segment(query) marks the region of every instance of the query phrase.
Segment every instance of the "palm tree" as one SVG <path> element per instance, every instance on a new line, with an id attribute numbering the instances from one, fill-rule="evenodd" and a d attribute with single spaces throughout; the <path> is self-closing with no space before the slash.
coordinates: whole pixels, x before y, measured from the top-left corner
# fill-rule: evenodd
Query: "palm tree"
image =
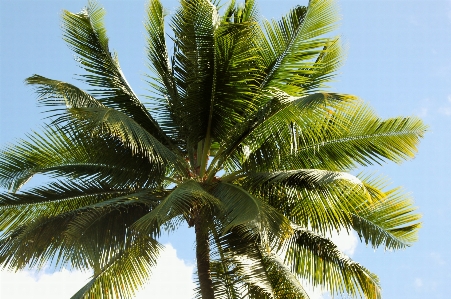
<path id="1" fill-rule="evenodd" d="M 278 21 L 258 21 L 254 0 L 247 0 L 242 6 L 233 2 L 218 13 L 219 4 L 204 0 L 182 0 L 170 23 L 174 53 L 168 53 L 164 9 L 158 0 L 150 0 L 146 10 L 147 56 L 152 73 L 147 82 L 153 90 L 149 105 L 143 105 L 124 77 L 115 54 L 110 51 L 103 23 L 104 12 L 94 1 L 78 14 L 63 12 L 63 38 L 75 53 L 81 66 L 87 72 L 80 78 L 91 87 L 85 91 L 71 84 L 35 75 L 25 81 L 36 89 L 40 103 L 50 107 L 51 122 L 15 145 L 8 146 L 0 153 L 0 185 L 8 190 L 0 196 L 0 267 L 18 270 L 27 267 L 39 269 L 46 265 L 94 271 L 93 278 L 71 298 L 130 298 L 150 275 L 161 246 L 156 240 L 162 231 L 173 231 L 184 222 L 195 230 L 199 297 L 204 298 L 307 298 L 301 280 L 322 287 L 334 294 L 380 298 L 380 287 L 376 276 L 339 251 L 327 235 L 336 230 L 354 230 L 365 244 L 392 250 L 410 246 L 415 240 L 420 223 L 410 198 L 398 188 L 388 188 L 385 179 L 374 175 L 354 175 L 350 172 L 359 167 L 387 161 L 401 162 L 412 157 L 426 128 L 420 119 L 401 117 L 382 120 L 362 101 L 354 96 L 327 92 L 327 85 L 342 61 L 340 40 L 327 34 L 336 27 L 337 15 L 333 0 L 311 0 L 308 7 L 296 7 Z M 50 179 L 44 186 L 18 191 L 34 174 L 46 174 Z"/>

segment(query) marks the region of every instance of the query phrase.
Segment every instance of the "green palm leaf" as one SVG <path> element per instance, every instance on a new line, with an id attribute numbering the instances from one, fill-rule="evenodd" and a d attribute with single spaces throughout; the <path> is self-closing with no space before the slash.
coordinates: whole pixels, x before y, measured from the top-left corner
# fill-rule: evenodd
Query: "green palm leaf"
<path id="1" fill-rule="evenodd" d="M 297 228 L 293 236 L 286 244 L 286 251 L 285 262 L 290 266 L 292 271 L 301 277 L 308 280 L 314 286 L 321 285 L 334 294 L 347 293 L 354 297 L 362 295 L 366 298 L 381 298 L 379 282 L 377 277 L 359 264 L 350 259 L 337 249 L 336 245 L 332 241 L 306 229 Z"/>
<path id="2" fill-rule="evenodd" d="M 307 127 L 310 123 L 325 122 L 329 119 L 324 115 L 330 115 L 333 111 L 343 109 L 347 102 L 355 100 L 352 96 L 344 95 L 321 93 L 314 94 L 303 97 L 293 97 L 281 91 L 273 90 L 269 96 L 266 104 L 260 108 L 256 114 L 241 126 L 238 126 L 232 134 L 230 140 L 224 145 L 225 151 L 213 160 L 210 167 L 213 174 L 215 169 L 224 163 L 227 171 L 231 171 L 236 170 L 238 166 L 249 169 L 258 169 L 258 165 L 262 164 L 265 168 L 279 156 L 276 152 L 292 151 L 292 129 L 291 127 L 294 123 L 302 128 Z M 305 138 L 312 137 L 316 139 L 313 133 Z M 268 162 L 263 161 L 268 158 Z"/>
<path id="3" fill-rule="evenodd" d="M 60 181 L 51 183 L 47 186 L 35 188 L 21 193 L 14 194 L 8 193 L 4 193 L 0 195 L 0 230 L 13 229 L 20 226 L 24 223 L 31 221 L 36 217 L 50 217 L 75 210 L 86 206 L 123 195 L 133 193 L 132 190 L 117 189 L 98 183 L 83 182 L 82 184 L 73 182 L 64 182 Z"/>
<path id="4" fill-rule="evenodd" d="M 211 107 L 214 101 L 214 94 L 216 71 L 215 61 L 214 38 L 215 31 L 219 25 L 219 17 L 215 6 L 208 0 L 185 1 L 181 0 L 181 6 L 174 16 L 171 26 L 176 38 L 174 59 L 175 59 L 173 67 L 178 89 L 179 100 L 170 102 L 169 106 L 175 121 L 182 128 L 182 132 L 189 144 L 193 146 L 208 135 L 211 128 L 211 120 L 210 115 Z"/>
<path id="5" fill-rule="evenodd" d="M 0 194 L 0 267 L 14 269 L 54 267 L 95 271 L 93 277 L 72 298 L 131 298 L 150 275 L 161 247 L 155 239 L 163 230 L 172 231 L 185 221 L 195 232 L 199 297 L 225 299 L 308 298 L 302 282 L 328 290 L 331 294 L 380 299 L 380 287 L 376 276 L 343 254 L 326 236 L 337 230 L 354 230 L 366 244 L 391 250 L 409 247 L 416 239 L 420 219 L 409 197 L 397 188 L 387 188 L 384 178 L 350 174 L 356 167 L 391 161 L 399 163 L 414 156 L 419 142 L 427 128 L 417 117 L 380 118 L 357 97 L 324 91 L 341 63 L 343 55 L 340 39 L 329 34 L 337 25 L 336 7 L 332 0 L 310 0 L 308 7 L 296 7 L 278 21 L 259 22 L 255 0 L 238 4 L 234 1 L 222 9 L 216 0 L 182 0 L 169 24 L 173 37 L 165 35 L 165 11 L 159 0 L 149 0 L 146 10 L 147 57 L 151 74 L 147 79 L 152 91 L 147 106 L 141 103 L 122 73 L 116 54 L 111 52 L 103 22 L 104 12 L 93 0 L 79 13 L 63 12 L 63 36 L 85 72 L 80 78 L 92 88 L 85 91 L 71 84 L 35 75 L 25 81 L 34 87 L 40 104 L 49 107 L 48 115 L 52 122 L 39 133 L 33 132 L 25 139 L 0 151 L 0 187 L 10 190 Z M 36 174 L 43 174 L 49 180 L 40 187 L 19 190 Z M 168 40 L 175 46 L 173 56 L 168 53 Z"/>
<path id="6" fill-rule="evenodd" d="M 144 285 L 151 273 L 150 269 L 155 265 L 161 245 L 156 241 L 150 238 L 142 237 L 128 245 L 126 249 L 121 251 L 104 266 L 94 273 L 93 277 L 87 284 L 71 297 L 71 299 L 98 298 L 106 297 L 111 298 L 133 298 L 137 290 Z"/>
<path id="7" fill-rule="evenodd" d="M 308 8 L 302 7 L 298 7 L 294 9 L 285 17 L 278 22 L 264 22 L 265 36 L 261 35 L 259 42 L 261 49 L 267 49 L 261 54 L 265 59 L 267 66 L 266 75 L 260 86 L 264 87 L 277 87 L 292 95 L 303 95 L 306 91 L 306 87 L 313 87 L 309 81 L 314 77 L 318 77 L 316 72 L 325 74 L 324 61 L 317 60 L 331 44 L 331 39 L 319 37 L 331 31 L 336 27 L 337 17 L 334 6 L 332 1 L 310 1 Z M 328 70 L 333 72 L 333 68 Z"/>
<path id="8" fill-rule="evenodd" d="M 189 225 L 195 225 L 191 221 L 203 210 L 217 210 L 222 208 L 219 200 L 209 193 L 198 183 L 192 180 L 188 180 L 180 184 L 151 212 L 141 218 L 133 225 L 135 230 L 140 231 L 149 232 L 159 234 L 161 226 L 177 216 L 182 216 L 187 220 Z"/>
<path id="9" fill-rule="evenodd" d="M 159 163 L 151 163 L 148 158 L 138 155 L 134 155 L 132 150 L 122 146 L 120 141 L 114 138 L 106 138 L 102 136 L 96 138 L 90 133 L 83 132 L 73 127 L 69 130 L 67 126 L 65 131 L 57 127 L 45 127 L 42 133 L 34 133 L 26 140 L 22 140 L 16 145 L 7 147 L 0 154 L 0 185 L 15 192 L 27 181 L 36 174 L 47 174 L 59 178 L 64 177 L 82 179 L 86 178 L 95 179 L 110 185 L 130 186 L 131 184 L 139 186 L 155 186 L 156 182 L 161 182 L 165 173 Z"/>
<path id="10" fill-rule="evenodd" d="M 352 222 L 351 212 L 360 209 L 364 210 L 371 202 L 371 198 L 362 181 L 347 173 L 310 169 L 306 170 L 298 170 L 270 173 L 258 173 L 247 175 L 242 184 L 252 192 L 269 199 L 269 204 L 289 217 L 294 222 L 305 227 L 310 226 L 323 233 L 343 227 L 351 228 Z"/>
<path id="11" fill-rule="evenodd" d="M 26 225 L 18 225 L 14 222 L 7 223 L 3 218 L 1 223 L 6 225 L 7 233 L 3 235 L 0 241 L 0 262 L 5 266 L 22 268 L 28 265 L 42 267 L 53 261 L 54 265 L 58 267 L 70 266 L 84 270 L 94 267 L 98 264 L 103 264 L 125 246 L 126 239 L 133 239 L 137 237 L 130 233 L 130 226 L 137 220 L 149 212 L 161 199 L 161 195 L 151 193 L 147 190 L 135 192 L 111 191 L 106 188 L 100 191 L 92 187 L 87 187 L 77 186 L 80 190 L 65 190 L 66 197 L 52 195 L 41 191 L 40 197 L 29 194 L 18 196 L 21 200 L 11 203 L 5 202 L 6 206 L 2 208 L 7 215 L 14 215 L 14 211 L 20 211 L 19 218 L 23 222 L 25 217 L 30 217 Z M 121 239 L 124 234 L 129 236 L 125 239 Z M 34 202 L 26 204 L 27 200 Z M 29 244 L 33 245 L 32 251 Z"/>
<path id="12" fill-rule="evenodd" d="M 130 116 L 145 129 L 161 142 L 165 144 L 171 144 L 170 140 L 141 103 L 129 85 L 124 76 L 118 62 L 117 55 L 110 52 L 106 31 L 103 25 L 104 10 L 100 8 L 94 1 L 90 1 L 88 7 L 76 15 L 64 10 L 63 17 L 63 31 L 64 39 L 72 50 L 77 54 L 77 58 L 84 69 L 91 74 L 81 75 L 87 83 L 96 88 L 93 91 L 93 95 L 105 105 L 119 110 Z"/>
<path id="13" fill-rule="evenodd" d="M 161 169 L 161 171 L 165 171 L 167 167 L 172 166 L 181 174 L 187 173 L 187 164 L 179 156 L 164 145 L 131 118 L 121 112 L 111 108 L 105 108 L 97 107 L 95 108 L 72 108 L 68 110 L 71 114 L 61 116 L 56 123 L 66 123 L 72 121 L 78 121 L 77 126 L 82 128 L 85 132 L 93 132 L 94 135 L 111 135 L 118 139 L 134 153 L 142 155 L 148 158 L 150 163 L 155 165 Z"/>
<path id="14" fill-rule="evenodd" d="M 215 188 L 212 193 L 215 197 L 219 199 L 224 206 L 226 218 L 226 224 L 223 230 L 225 232 L 229 231 L 231 228 L 243 225 L 257 228 L 260 232 L 283 237 L 283 235 L 289 233 L 290 231 L 289 221 L 281 214 L 277 210 L 273 209 L 262 200 L 251 194 L 239 186 L 228 183 L 219 183 Z"/>
<path id="15" fill-rule="evenodd" d="M 421 215 L 413 212 L 416 210 L 409 195 L 402 192 L 401 188 L 396 188 L 383 191 L 381 183 L 374 180 L 365 183 L 366 190 L 369 190 L 373 199 L 371 203 L 363 209 L 357 209 L 352 215 L 352 227 L 367 244 L 371 244 L 374 248 L 382 246 L 390 250 L 406 248 L 416 241 L 418 231 L 421 226 L 420 220 Z"/>
<path id="16" fill-rule="evenodd" d="M 307 138 L 316 132 L 308 129 L 304 130 L 296 136 L 297 148 L 295 152 L 281 159 L 279 167 L 283 169 L 304 168 L 310 167 L 314 168 L 320 165 L 325 168 L 333 170 L 346 170 L 359 164 L 364 166 L 376 163 L 380 164 L 383 160 L 389 160 L 399 163 L 414 156 L 417 150 L 417 144 L 427 128 L 420 119 L 413 117 L 397 117 L 384 120 L 377 117 L 367 105 L 360 101 L 356 101 L 354 105 L 350 105 L 346 111 L 337 111 L 331 120 L 320 124 L 321 135 L 316 138 Z M 340 121 L 345 118 L 346 122 Z M 344 123 L 349 125 L 343 127 Z"/>
<path id="17" fill-rule="evenodd" d="M 30 85 L 36 86 L 36 92 L 38 95 L 38 101 L 47 106 L 58 106 L 62 104 L 69 108 L 74 107 L 105 107 L 102 103 L 89 94 L 73 85 L 68 83 L 50 79 L 39 75 L 34 75 L 26 79 L 26 83 Z"/>

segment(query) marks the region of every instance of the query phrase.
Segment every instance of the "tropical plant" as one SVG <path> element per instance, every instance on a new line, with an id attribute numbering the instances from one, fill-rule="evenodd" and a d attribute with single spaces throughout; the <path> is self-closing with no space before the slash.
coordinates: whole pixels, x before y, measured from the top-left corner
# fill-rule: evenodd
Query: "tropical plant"
<path id="1" fill-rule="evenodd" d="M 374 175 L 354 175 L 350 172 L 358 167 L 388 161 L 400 162 L 413 156 L 426 127 L 417 117 L 381 119 L 361 100 L 354 96 L 327 92 L 327 86 L 343 59 L 339 38 L 329 36 L 337 23 L 336 8 L 332 0 L 311 0 L 308 7 L 296 7 L 278 21 L 259 21 L 254 0 L 237 5 L 234 1 L 217 12 L 219 4 L 204 0 L 182 0 L 170 23 L 174 53 L 169 55 L 163 7 L 158 0 L 150 0 L 147 7 L 147 56 L 152 73 L 147 82 L 154 92 L 149 98 L 151 104 L 144 105 L 127 82 L 119 66 L 117 55 L 111 52 L 103 23 L 104 11 L 93 1 L 79 13 L 63 12 L 63 36 L 86 73 L 80 77 L 91 89 L 85 91 L 70 84 L 34 74 L 25 81 L 35 88 L 40 103 L 51 108 L 49 124 L 16 144 L 7 146 L 0 154 L 0 185 L 6 189 L 0 196 L 0 267 L 9 269 L 40 268 L 47 265 L 94 271 L 93 278 L 71 298 L 130 298 L 150 275 L 161 246 L 156 240 L 163 231 L 172 231 L 185 221 L 195 232 L 199 297 L 205 298 L 308 298 L 301 282 L 307 282 L 336 294 L 380 298 L 380 287 L 376 276 L 341 252 L 328 236 L 336 230 L 355 231 L 366 244 L 393 250 L 409 246 L 415 239 L 420 223 L 410 198 L 397 188 L 388 188 L 385 179 Z M 50 180 L 42 186 L 18 191 L 35 174 L 46 174 Z"/>

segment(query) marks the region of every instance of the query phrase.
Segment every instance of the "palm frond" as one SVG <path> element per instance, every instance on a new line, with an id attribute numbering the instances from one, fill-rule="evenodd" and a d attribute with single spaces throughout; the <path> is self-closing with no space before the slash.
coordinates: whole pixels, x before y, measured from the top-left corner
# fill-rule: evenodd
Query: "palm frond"
<path id="1" fill-rule="evenodd" d="M 170 101 L 169 106 L 174 120 L 180 127 L 190 149 L 206 136 L 211 129 L 211 108 L 214 101 L 216 72 L 214 38 L 215 31 L 219 25 L 219 16 L 216 7 L 208 0 L 202 0 L 190 1 L 182 0 L 181 5 L 173 17 L 171 26 L 175 36 L 175 50 L 173 68 L 179 95 L 178 101 Z"/>
<path id="2" fill-rule="evenodd" d="M 100 183 L 94 182 L 85 182 L 81 183 L 60 181 L 51 183 L 45 186 L 32 189 L 25 192 L 15 194 L 7 193 L 0 194 L 0 230 L 10 230 L 32 221 L 36 217 L 53 217 L 68 212 L 96 203 L 123 195 L 133 193 L 133 190 L 116 189 Z"/>
<path id="3" fill-rule="evenodd" d="M 212 192 L 213 195 L 220 200 L 223 205 L 226 218 L 225 226 L 222 231 L 226 232 L 235 227 L 242 225 L 250 227 L 255 227 L 263 235 L 269 234 L 278 236 L 282 238 L 286 234 L 290 233 L 290 225 L 288 219 L 270 206 L 261 199 L 248 192 L 240 186 L 228 183 L 222 182 L 216 186 Z"/>
<path id="4" fill-rule="evenodd" d="M 163 247 L 155 240 L 148 237 L 141 237 L 137 239 L 130 241 L 126 248 L 118 252 L 116 256 L 109 261 L 106 265 L 94 272 L 93 278 L 87 284 L 71 297 L 71 299 L 104 298 L 112 299 L 117 298 L 133 298 L 136 291 L 145 284 L 151 273 L 151 268 L 155 266 L 159 251 Z"/>
<path id="5" fill-rule="evenodd" d="M 360 101 L 354 101 L 345 108 L 335 112 L 330 120 L 321 122 L 317 126 L 303 127 L 302 131 L 297 131 L 295 151 L 280 159 L 279 167 L 283 169 L 310 168 L 319 168 L 335 170 L 347 170 L 359 164 L 365 166 L 388 160 L 399 163 L 414 156 L 420 139 L 428 128 L 418 117 L 395 117 L 384 120 L 377 117 L 367 104 Z M 309 138 L 318 131 L 322 133 L 315 138 Z"/>
<path id="6" fill-rule="evenodd" d="M 215 55 L 216 73 L 221 75 L 216 76 L 215 92 L 215 96 L 211 112 L 211 128 L 212 136 L 219 142 L 223 142 L 234 128 L 247 120 L 249 115 L 253 115 L 258 109 L 259 103 L 258 92 L 258 79 L 262 74 L 262 64 L 257 47 L 249 43 L 255 34 L 256 20 L 250 19 L 253 13 L 246 13 L 253 7 L 244 7 L 241 13 L 239 8 L 235 13 L 241 15 L 239 22 L 227 23 L 222 23 L 215 32 Z"/>
<path id="7" fill-rule="evenodd" d="M 347 293 L 353 297 L 360 296 L 370 299 L 376 299 L 381 298 L 379 282 L 378 278 L 361 265 L 353 261 L 338 250 L 335 244 L 327 238 L 308 230 L 296 227 L 296 231 L 288 242 L 285 248 L 286 251 L 285 262 L 290 267 L 292 272 L 307 280 L 314 286 L 323 286 L 333 294 L 340 294 Z"/>
<path id="8" fill-rule="evenodd" d="M 39 102 L 47 106 L 57 106 L 64 105 L 69 108 L 74 107 L 76 108 L 81 107 L 105 107 L 102 103 L 86 92 L 69 83 L 51 79 L 38 75 L 34 75 L 26 79 L 26 83 L 33 86 L 36 86 L 36 92 L 38 95 Z"/>
<path id="9" fill-rule="evenodd" d="M 121 112 L 111 108 L 95 107 L 97 108 L 74 108 L 68 109 L 69 114 L 60 116 L 56 121 L 57 124 L 64 124 L 68 123 L 71 127 L 73 122 L 77 122 L 77 126 L 88 132 L 92 132 L 93 135 L 108 135 L 113 136 L 118 139 L 135 154 L 141 155 L 149 159 L 149 162 L 159 168 L 163 173 L 171 166 L 182 175 L 187 173 L 187 165 L 178 152 L 172 151 L 160 142 L 146 130 L 131 118 Z"/>
<path id="10" fill-rule="evenodd" d="M 272 23 L 265 21 L 264 26 L 266 31 L 265 36 L 261 35 L 259 42 L 261 45 L 261 49 L 267 49 L 261 53 L 266 62 L 267 66 L 266 76 L 261 83 L 261 87 L 277 87 L 292 95 L 303 95 L 313 91 L 311 81 L 312 77 L 318 77 L 316 73 L 322 73 L 326 70 L 318 58 L 323 54 L 332 41 L 325 37 L 321 37 L 335 28 L 337 20 L 336 8 L 333 4 L 333 1 L 327 1 L 310 1 L 308 8 L 304 7 L 298 7 L 292 10 L 288 15 L 284 17 L 278 22 L 273 21 Z M 310 90 L 306 88 L 310 86 Z"/>
<path id="11" fill-rule="evenodd" d="M 77 54 L 77 58 L 82 66 L 89 74 L 81 76 L 87 83 L 95 88 L 92 91 L 93 96 L 95 97 L 106 106 L 119 110 L 131 117 L 146 130 L 161 142 L 167 145 L 173 144 L 167 135 L 166 135 L 139 100 L 124 77 L 115 53 L 111 53 L 108 44 L 108 38 L 103 24 L 104 10 L 100 8 L 94 1 L 90 1 L 87 8 L 77 14 L 66 11 L 63 12 L 63 33 L 64 39 L 72 50 Z"/>
<path id="12" fill-rule="evenodd" d="M 206 209 L 211 211 L 222 209 L 220 201 L 204 190 L 198 182 L 191 180 L 187 180 L 179 185 L 157 206 L 149 213 L 137 221 L 133 226 L 134 229 L 141 232 L 147 232 L 159 235 L 161 226 L 176 217 L 183 216 L 191 226 L 195 224 L 191 220 L 196 218 L 202 210 Z M 209 213 L 214 215 L 213 211 Z"/>
<path id="13" fill-rule="evenodd" d="M 165 173 L 158 163 L 151 163 L 148 158 L 140 155 L 134 154 L 132 150 L 124 146 L 118 139 L 105 136 L 94 137 L 91 132 L 87 133 L 78 128 L 66 126 L 65 130 L 55 127 L 45 127 L 42 133 L 36 133 L 30 134 L 28 140 L 21 140 L 18 144 L 9 146 L 0 152 L 0 186 L 15 192 L 35 174 L 48 174 L 54 177 L 62 178 L 81 179 L 90 178 L 113 185 L 128 186 L 132 185 L 144 187 L 149 187 L 161 182 Z"/>
<path id="14" fill-rule="evenodd" d="M 165 132 L 175 140 L 180 139 L 179 132 L 180 129 L 172 120 L 168 106 L 173 102 L 177 102 L 179 97 L 174 75 L 167 48 L 164 29 L 164 20 L 165 16 L 164 9 L 159 0 L 151 0 L 146 7 L 146 16 L 145 27 L 147 35 L 147 57 L 149 61 L 148 67 L 155 77 L 149 76 L 149 84 L 160 97 L 151 98 L 154 100 L 152 112 Z M 181 142 L 180 146 L 184 146 Z"/>
<path id="15" fill-rule="evenodd" d="M 362 240 L 367 244 L 371 244 L 375 248 L 383 245 L 385 249 L 392 250 L 406 248 L 416 241 L 418 231 L 421 226 L 420 220 L 422 215 L 413 212 L 416 210 L 409 195 L 404 193 L 400 188 L 391 189 L 384 191 L 383 180 L 379 179 L 371 179 L 365 178 L 365 187 L 369 192 L 373 198 L 371 203 L 366 206 L 358 208 L 352 215 L 352 226 Z"/>
<path id="16" fill-rule="evenodd" d="M 83 193 L 82 195 L 63 198 L 59 201 L 45 201 L 26 205 L 15 203 L 6 207 L 6 212 L 23 212 L 16 218 L 23 221 L 8 226 L 0 242 L 0 262 L 5 267 L 23 268 L 27 266 L 40 268 L 50 264 L 56 267 L 70 266 L 79 269 L 84 270 L 102 265 L 124 247 L 126 241 L 136 237 L 129 228 L 137 220 L 149 212 L 161 199 L 161 195 L 155 194 L 147 190 L 143 190 L 136 192 L 108 192 L 104 190 L 95 194 Z M 26 207 L 27 212 L 33 216 L 22 215 Z M 26 201 L 31 199 L 22 196 Z"/>
<path id="17" fill-rule="evenodd" d="M 242 179 L 241 184 L 252 193 L 268 199 L 270 205 L 281 212 L 292 221 L 305 227 L 310 226 L 323 234 L 342 227 L 351 228 L 352 222 L 352 213 L 357 210 L 364 210 L 371 202 L 371 197 L 361 180 L 347 173 L 312 169 L 269 173 L 259 173 L 251 174 Z"/>
<path id="18" fill-rule="evenodd" d="M 252 232 L 248 230 L 234 229 L 229 233 L 220 237 L 216 243 L 219 257 L 216 261 L 212 270 L 217 281 L 216 284 L 224 293 L 233 294 L 237 298 L 309 298 L 299 280 L 290 270 L 277 255 L 261 245 L 260 238 Z M 221 278 L 225 281 L 219 281 Z"/>
<path id="19" fill-rule="evenodd" d="M 347 103 L 355 101 L 355 97 L 347 95 L 320 93 L 310 95 L 303 97 L 293 97 L 279 90 L 274 90 L 271 94 L 270 100 L 263 106 L 259 110 L 252 118 L 241 127 L 238 127 L 225 147 L 227 148 L 223 154 L 227 170 L 234 170 L 242 168 L 249 170 L 258 170 L 259 165 L 262 165 L 262 169 L 273 169 L 271 164 L 276 162 L 283 155 L 289 155 L 293 150 L 293 126 L 299 127 L 308 131 L 311 124 L 320 123 L 313 127 L 313 130 L 320 131 L 320 124 L 329 121 L 335 111 L 344 109 Z M 305 138 L 313 138 L 314 140 L 318 139 L 312 131 L 309 136 L 305 136 Z M 337 126 L 344 125 L 342 121 Z M 213 160 L 211 168 L 215 165 Z M 247 152 L 245 155 L 243 151 Z"/>

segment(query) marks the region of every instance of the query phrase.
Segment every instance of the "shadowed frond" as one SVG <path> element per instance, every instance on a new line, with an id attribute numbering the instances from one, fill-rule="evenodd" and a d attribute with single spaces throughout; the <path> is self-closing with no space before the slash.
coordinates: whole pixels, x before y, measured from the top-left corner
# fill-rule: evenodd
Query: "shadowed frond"
<path id="1" fill-rule="evenodd" d="M 291 231 L 288 219 L 261 199 L 253 195 L 241 187 L 233 184 L 221 182 L 216 186 L 212 192 L 213 195 L 220 200 L 224 207 L 226 220 L 226 224 L 222 231 L 226 232 L 235 227 L 242 225 L 254 227 L 263 234 L 269 233 L 272 237 L 273 234 L 282 238 Z"/>
<path id="2" fill-rule="evenodd" d="M 146 232 L 159 235 L 161 226 L 172 219 L 178 216 L 183 216 L 191 226 L 192 224 L 190 219 L 195 219 L 200 211 L 206 209 L 213 211 L 222 209 L 220 201 L 208 192 L 198 183 L 192 180 L 187 180 L 179 185 L 150 213 L 144 216 L 136 222 L 133 226 L 134 229 L 141 232 Z"/>
<path id="3" fill-rule="evenodd" d="M 73 85 L 65 82 L 54 80 L 38 75 L 34 75 L 26 79 L 26 83 L 35 87 L 39 102 L 46 106 L 59 106 L 64 105 L 69 108 L 90 107 L 105 107 L 102 103 L 89 94 Z"/>
<path id="4" fill-rule="evenodd" d="M 133 193 L 133 190 L 121 189 L 116 189 L 100 183 L 92 182 L 85 182 L 81 183 L 60 181 L 51 183 L 47 186 L 31 189 L 27 191 L 15 194 L 7 193 L 0 194 L 0 229 L 2 230 L 15 228 L 34 219 L 34 218 L 43 216 L 48 217 L 56 216 L 63 213 L 68 212 L 103 201 L 120 196 Z"/>
<path id="5" fill-rule="evenodd" d="M 13 203 L 5 206 L 6 213 L 11 215 L 15 212 L 22 221 L 26 220 L 25 225 L 21 225 L 13 222 L 6 227 L 6 231 L 0 242 L 0 262 L 6 267 L 22 268 L 26 266 L 43 268 L 41 267 L 51 264 L 56 267 L 71 266 L 83 270 L 95 268 L 97 264 L 103 264 L 124 247 L 128 238 L 135 238 L 131 232 L 130 227 L 135 221 L 149 212 L 161 201 L 162 196 L 146 190 L 136 192 L 110 191 L 106 189 L 100 191 L 91 189 L 80 190 L 77 197 L 76 191 L 66 191 L 66 198 L 59 198 L 54 195 L 52 200 L 47 195 L 44 202 L 39 198 L 24 194 L 20 203 Z M 31 204 L 24 203 L 36 198 L 41 200 Z"/>
<path id="6" fill-rule="evenodd" d="M 152 163 L 146 157 L 134 154 L 132 150 L 123 146 L 118 139 L 105 136 L 94 136 L 75 127 L 69 128 L 66 124 L 66 129 L 62 130 L 57 127 L 45 127 L 42 133 L 36 133 L 30 134 L 28 140 L 22 140 L 16 145 L 10 145 L 0 153 L 0 184 L 14 192 L 18 189 L 35 174 L 48 174 L 54 177 L 62 177 L 82 179 L 88 178 L 97 180 L 113 185 L 149 187 L 161 182 L 165 173 L 165 169 L 161 167 L 160 162 Z"/>
<path id="7" fill-rule="evenodd" d="M 183 159 L 161 143 L 147 131 L 131 118 L 121 112 L 111 108 L 95 107 L 97 108 L 72 108 L 67 111 L 71 112 L 68 116 L 64 115 L 57 119 L 57 123 L 66 123 L 72 121 L 80 122 L 77 125 L 87 132 L 92 132 L 93 135 L 110 135 L 117 138 L 135 154 L 141 155 L 149 159 L 149 162 L 164 171 L 171 166 L 181 174 L 186 174 L 187 170 L 187 165 Z"/>
<path id="8" fill-rule="evenodd" d="M 94 271 L 94 275 L 92 279 L 70 299 L 104 298 L 112 299 L 117 298 L 133 298 L 136 292 L 143 286 L 150 276 L 152 267 L 156 265 L 159 250 L 161 250 L 161 245 L 156 241 L 148 237 L 141 237 L 135 240 L 131 240 L 125 249 L 118 252 L 116 256 L 111 259 L 106 265 Z"/>
<path id="9" fill-rule="evenodd" d="M 210 116 L 212 105 L 214 101 L 216 72 L 214 38 L 215 32 L 220 22 L 217 8 L 208 0 L 198 0 L 192 1 L 182 0 L 181 5 L 173 17 L 171 24 L 172 29 L 175 35 L 175 49 L 173 67 L 179 97 L 177 101 L 171 101 L 169 105 L 174 120 L 180 127 L 183 135 L 189 147 L 194 146 L 207 135 L 211 129 L 209 125 L 211 121 Z"/>

